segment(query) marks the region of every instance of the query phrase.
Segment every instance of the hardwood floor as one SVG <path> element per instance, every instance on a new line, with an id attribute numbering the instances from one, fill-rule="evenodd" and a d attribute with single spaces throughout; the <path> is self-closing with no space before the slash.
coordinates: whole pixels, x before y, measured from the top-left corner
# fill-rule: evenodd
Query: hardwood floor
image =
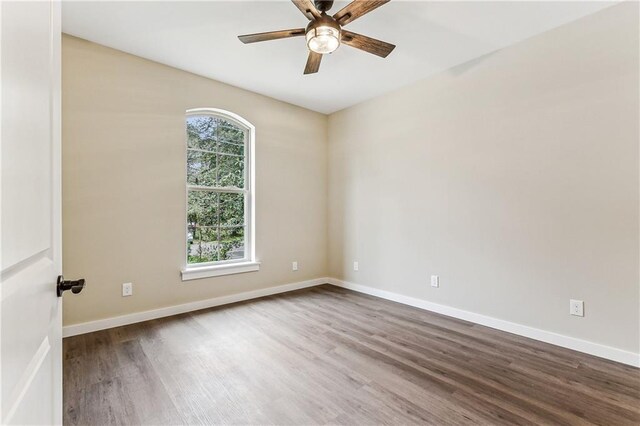
<path id="1" fill-rule="evenodd" d="M 64 339 L 64 423 L 70 425 L 139 424 L 394 424 L 425 424 L 448 425 L 479 424 L 565 424 L 640 425 L 640 370 L 634 368 L 425 311 L 330 286 L 323 286 Z"/>

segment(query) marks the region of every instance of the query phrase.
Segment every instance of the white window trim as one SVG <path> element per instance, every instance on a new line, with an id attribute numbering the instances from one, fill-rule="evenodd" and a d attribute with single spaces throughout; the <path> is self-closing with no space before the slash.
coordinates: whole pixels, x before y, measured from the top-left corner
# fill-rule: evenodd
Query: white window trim
<path id="1" fill-rule="evenodd" d="M 238 115 L 225 110 L 214 108 L 194 108 L 186 111 L 186 116 L 210 115 L 231 121 L 248 130 L 248 137 L 246 151 L 245 186 L 244 190 L 247 194 L 245 206 L 246 241 L 245 252 L 245 258 L 236 260 L 204 263 L 198 264 L 188 264 L 186 250 L 185 253 L 183 267 L 181 271 L 182 281 L 249 272 L 259 271 L 260 262 L 256 260 L 255 252 L 255 127 L 250 122 Z M 186 225 L 187 213 L 188 193 L 189 185 L 187 185 L 185 204 L 184 223 Z M 187 236 L 185 231 L 185 240 L 182 247 L 186 247 L 186 240 Z M 185 145 L 189 142 L 185 140 Z"/>
<path id="2" fill-rule="evenodd" d="M 182 281 L 186 281 L 204 278 L 251 272 L 258 271 L 260 267 L 260 262 L 249 262 L 245 261 L 243 262 L 238 262 L 225 264 L 204 266 L 198 266 L 192 265 L 181 271 Z"/>

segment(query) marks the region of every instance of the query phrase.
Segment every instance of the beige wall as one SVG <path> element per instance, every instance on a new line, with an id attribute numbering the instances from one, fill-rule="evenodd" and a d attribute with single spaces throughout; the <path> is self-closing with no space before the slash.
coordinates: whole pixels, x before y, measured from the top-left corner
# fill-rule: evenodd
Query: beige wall
<path id="1" fill-rule="evenodd" d="M 403 89 L 329 116 L 329 244 L 330 276 L 631 351 L 639 352 L 639 201 L 638 2 L 616 6 Z M 570 297 L 585 300 L 585 318 L 568 314 Z M 430 288 L 429 275 L 440 275 L 441 288 Z M 352 271 L 353 260 L 359 260 L 359 272 Z"/>
<path id="2" fill-rule="evenodd" d="M 319 277 L 326 273 L 327 221 L 327 167 L 326 116 L 69 36 L 63 36 L 63 179 L 64 273 L 68 278 L 85 277 L 88 286 L 79 296 L 64 296 L 64 321 L 66 325 Z M 216 107 L 237 113 L 256 126 L 256 255 L 262 263 L 260 272 L 182 282 L 179 272 L 183 264 L 185 240 L 185 110 L 196 107 Z M 125 298 L 120 295 L 123 282 L 134 282 L 134 296 Z M 291 263 L 299 261 L 299 272 L 291 272 Z"/>

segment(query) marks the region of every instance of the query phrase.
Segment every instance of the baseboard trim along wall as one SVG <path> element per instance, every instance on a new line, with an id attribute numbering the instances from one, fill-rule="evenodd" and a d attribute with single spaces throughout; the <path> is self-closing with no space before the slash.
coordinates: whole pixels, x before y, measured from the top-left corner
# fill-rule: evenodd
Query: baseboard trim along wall
<path id="1" fill-rule="evenodd" d="M 256 290 L 198 301 L 119 316 L 65 326 L 63 328 L 63 337 L 68 337 L 136 323 L 170 316 L 243 301 L 315 286 L 328 283 L 329 278 L 319 278 L 310 280 L 287 284 Z"/>
<path id="2" fill-rule="evenodd" d="M 633 366 L 640 367 L 640 354 L 627 351 L 535 328 L 432 302 L 334 278 L 320 278 L 311 280 L 298 282 L 199 301 L 93 321 L 71 325 L 63 327 L 63 338 L 174 315 L 238 302 L 325 284 L 329 284 L 437 313 L 551 344 Z"/>
<path id="3" fill-rule="evenodd" d="M 422 309 L 471 322 L 481 325 L 566 348 L 629 365 L 640 368 L 640 354 L 627 351 L 539 329 L 451 307 L 404 295 L 359 284 L 352 283 L 334 278 L 329 278 L 329 283 L 336 286 Z"/>

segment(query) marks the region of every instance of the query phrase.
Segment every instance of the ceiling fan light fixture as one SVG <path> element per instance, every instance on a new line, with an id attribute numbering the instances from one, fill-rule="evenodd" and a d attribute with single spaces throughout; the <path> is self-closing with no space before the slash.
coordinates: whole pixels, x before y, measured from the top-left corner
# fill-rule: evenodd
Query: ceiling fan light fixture
<path id="1" fill-rule="evenodd" d="M 321 25 L 314 28 L 309 29 L 306 34 L 307 47 L 312 51 L 321 54 L 326 54 L 331 53 L 337 49 L 340 45 L 340 33 L 339 29 L 329 26 Z"/>

